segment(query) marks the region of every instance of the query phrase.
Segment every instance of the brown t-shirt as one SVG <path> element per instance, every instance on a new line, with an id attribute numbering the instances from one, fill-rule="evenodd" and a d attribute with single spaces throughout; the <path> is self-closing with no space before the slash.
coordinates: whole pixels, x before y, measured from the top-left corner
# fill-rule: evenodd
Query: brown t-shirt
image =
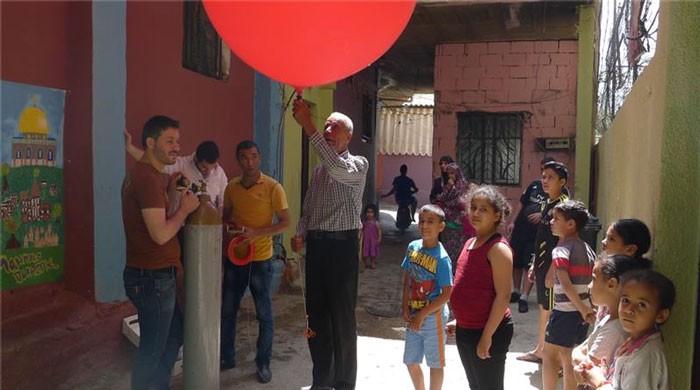
<path id="1" fill-rule="evenodd" d="M 122 187 L 122 210 L 123 222 L 126 236 L 127 260 L 127 266 L 144 269 L 158 269 L 173 266 L 180 267 L 180 246 L 176 235 L 163 245 L 158 245 L 151 237 L 148 231 L 142 215 L 142 209 L 159 208 L 167 211 L 168 205 L 167 188 L 168 176 L 160 172 L 146 162 L 138 161 L 124 179 Z"/>

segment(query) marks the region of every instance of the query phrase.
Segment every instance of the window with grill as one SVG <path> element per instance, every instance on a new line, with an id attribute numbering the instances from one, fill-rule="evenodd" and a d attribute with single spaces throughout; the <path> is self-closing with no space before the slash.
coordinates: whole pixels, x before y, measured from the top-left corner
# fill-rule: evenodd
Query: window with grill
<path id="1" fill-rule="evenodd" d="M 467 112 L 458 114 L 457 159 L 464 174 L 471 182 L 498 185 L 520 185 L 520 170 L 522 135 L 522 125 L 524 113 L 500 113 Z"/>
<path id="2" fill-rule="evenodd" d="M 229 76 L 231 51 L 218 35 L 208 17 L 201 1 L 185 1 L 183 5 L 184 9 L 184 31 L 182 65 L 186 68 L 206 76 L 221 80 L 227 80 Z"/>

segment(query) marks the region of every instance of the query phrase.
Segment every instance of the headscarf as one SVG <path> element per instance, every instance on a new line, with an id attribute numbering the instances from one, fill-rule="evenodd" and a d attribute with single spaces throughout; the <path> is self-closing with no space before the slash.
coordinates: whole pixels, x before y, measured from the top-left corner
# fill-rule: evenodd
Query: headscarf
<path id="1" fill-rule="evenodd" d="M 443 155 L 439 160 L 439 163 L 444 162 L 446 162 L 448 165 L 454 163 L 454 161 L 451 156 L 447 155 Z M 445 172 L 441 172 L 442 181 L 443 187 L 447 182 L 448 178 L 446 170 Z"/>

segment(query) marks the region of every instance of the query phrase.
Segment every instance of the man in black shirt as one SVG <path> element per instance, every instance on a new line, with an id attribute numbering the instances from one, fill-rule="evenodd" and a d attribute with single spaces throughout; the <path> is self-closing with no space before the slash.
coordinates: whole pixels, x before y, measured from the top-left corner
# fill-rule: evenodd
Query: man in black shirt
<path id="1" fill-rule="evenodd" d="M 395 177 L 392 183 L 392 188 L 390 192 L 381 196 L 383 198 L 394 194 L 396 203 L 400 207 L 403 205 L 409 205 L 411 220 L 415 222 L 414 216 L 417 206 L 417 201 L 414 194 L 418 192 L 418 188 L 416 187 L 415 183 L 411 178 L 407 176 L 407 165 L 404 164 L 400 166 L 400 176 Z"/>
<path id="2" fill-rule="evenodd" d="M 529 268 L 534 250 L 534 244 L 537 227 L 541 218 L 541 205 L 548 197 L 542 186 L 541 180 L 537 179 L 528 185 L 520 198 L 521 208 L 515 220 L 513 230 L 511 235 L 510 244 L 514 252 L 513 265 L 513 291 L 511 295 L 511 303 L 518 302 L 518 308 L 519 312 L 523 313 L 528 311 L 527 297 L 529 294 L 533 284 L 527 279 L 527 269 Z M 545 163 L 555 160 L 550 157 L 544 157 L 541 161 L 541 171 Z"/>

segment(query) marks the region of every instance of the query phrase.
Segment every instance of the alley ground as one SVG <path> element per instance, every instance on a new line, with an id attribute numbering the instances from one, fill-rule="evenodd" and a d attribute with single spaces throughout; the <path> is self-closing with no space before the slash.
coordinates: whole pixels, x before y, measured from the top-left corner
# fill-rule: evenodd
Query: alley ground
<path id="1" fill-rule="evenodd" d="M 9 322 L 3 321 L 2 338 L 2 387 L 16 389 L 128 389 L 131 357 L 135 349 L 119 332 L 119 319 L 134 312 L 130 304 L 102 306 L 97 309 L 82 302 L 79 298 L 58 294 L 55 309 L 41 311 Z M 415 224 L 403 235 L 398 235 L 394 225 L 394 212 L 391 204 L 382 204 L 381 219 L 384 236 L 378 268 L 365 270 L 360 274 L 357 311 L 358 327 L 358 389 L 412 389 L 410 380 L 402 360 L 404 323 L 400 316 L 401 284 L 400 263 L 407 243 L 417 237 Z M 264 386 L 256 381 L 254 360 L 257 325 L 251 299 L 248 295 L 239 314 L 237 367 L 221 373 L 221 389 L 264 389 L 279 390 L 298 389 L 311 383 L 311 364 L 306 341 L 302 334 L 305 326 L 302 295 L 298 292 L 277 294 L 274 299 L 276 329 L 271 367 L 274 379 Z M 515 333 L 506 365 L 506 389 L 540 389 L 540 367 L 536 364 L 517 361 L 514 357 L 532 347 L 536 338 L 536 310 L 532 293 L 529 313 L 520 314 L 512 304 Z M 453 339 L 448 341 L 444 389 L 468 389 L 466 377 L 461 365 L 456 347 Z M 173 389 L 183 389 L 181 375 L 174 378 Z"/>

